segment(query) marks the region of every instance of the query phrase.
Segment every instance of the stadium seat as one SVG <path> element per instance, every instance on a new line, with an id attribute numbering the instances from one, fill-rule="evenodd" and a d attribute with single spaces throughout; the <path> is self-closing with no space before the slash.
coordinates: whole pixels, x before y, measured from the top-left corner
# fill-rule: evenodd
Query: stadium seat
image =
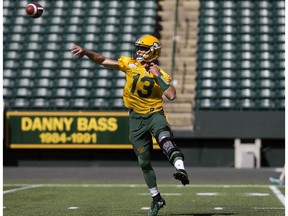
<path id="1" fill-rule="evenodd" d="M 39 98 L 35 99 L 37 98 L 33 99 L 30 103 L 30 106 L 37 109 L 43 109 L 43 107 L 45 107 L 49 106 L 50 103 L 49 100 L 48 100 L 41 98 Z"/>
<path id="2" fill-rule="evenodd" d="M 109 101 L 108 103 L 107 99 L 103 98 L 98 98 L 100 97 L 96 98 L 90 99 L 89 103 L 89 107 L 93 109 L 103 109 L 104 107 L 106 110 L 109 105 Z"/>
<path id="3" fill-rule="evenodd" d="M 4 99 L 8 99 L 12 97 L 13 95 L 13 89 L 11 88 L 3 87 L 3 97 Z"/>
<path id="4" fill-rule="evenodd" d="M 251 110 L 255 109 L 255 105 L 256 107 L 254 99 L 244 98 L 245 99 L 241 99 L 237 101 L 237 107 L 242 110 Z"/>
<path id="5" fill-rule="evenodd" d="M 69 99 L 63 98 L 57 98 L 53 97 L 52 101 L 51 99 L 51 103 L 50 107 L 52 108 L 59 109 L 64 109 L 71 108 L 70 106 Z"/>
<path id="6" fill-rule="evenodd" d="M 248 98 L 249 99 L 253 99 L 255 96 L 255 91 L 253 89 L 249 88 L 242 88 L 244 89 L 240 89 L 239 94 L 239 96 L 237 97 L 246 99 Z"/>
<path id="7" fill-rule="evenodd" d="M 6 101 L 10 102 L 9 103 L 9 108 L 16 108 L 29 107 L 30 105 L 30 104 L 29 100 L 28 100 L 24 98 L 16 98 L 12 100 L 7 99 Z M 5 102 L 5 105 L 8 105 L 8 103 L 6 104 Z"/>
<path id="8" fill-rule="evenodd" d="M 75 85 L 73 85 L 73 80 L 72 80 L 68 78 L 62 78 L 54 80 L 54 85 L 52 86 L 57 87 L 67 88 L 71 88 Z"/>
<path id="9" fill-rule="evenodd" d="M 54 91 L 53 93 L 53 97 L 60 98 L 71 98 L 72 92 L 71 94 L 72 90 L 73 89 L 67 88 L 54 88 L 53 91 Z"/>
<path id="10" fill-rule="evenodd" d="M 84 87 L 79 87 L 81 88 L 73 88 L 72 91 L 72 95 L 70 95 L 74 98 L 85 98 L 90 96 L 90 90 Z"/>
<path id="11" fill-rule="evenodd" d="M 22 99 L 26 98 L 30 98 L 32 94 L 32 90 L 28 88 L 20 87 L 16 89 L 15 90 L 15 97 L 18 98 L 22 98 Z"/>
<path id="12" fill-rule="evenodd" d="M 197 108 L 206 110 L 207 109 L 211 110 L 215 109 L 216 105 L 216 101 L 213 99 L 200 99 L 196 98 L 196 106 Z"/>
<path id="13" fill-rule="evenodd" d="M 69 103 L 69 106 L 75 108 L 81 109 L 85 109 L 89 108 L 89 101 L 87 99 L 81 98 L 72 98 Z"/>
<path id="14" fill-rule="evenodd" d="M 52 92 L 51 88 L 43 88 L 39 87 L 41 88 L 35 88 L 33 89 L 33 93 L 32 93 L 34 98 L 49 98 L 53 96 L 52 93 Z"/>
<path id="15" fill-rule="evenodd" d="M 208 98 L 213 99 L 216 95 L 216 91 L 215 91 L 212 89 L 204 89 L 198 92 L 197 93 L 197 97 L 200 99 Z"/>

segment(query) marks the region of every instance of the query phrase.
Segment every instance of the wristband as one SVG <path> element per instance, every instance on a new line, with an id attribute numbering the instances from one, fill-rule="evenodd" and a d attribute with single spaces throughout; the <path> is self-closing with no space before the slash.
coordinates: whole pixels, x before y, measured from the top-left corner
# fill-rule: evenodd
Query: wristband
<path id="1" fill-rule="evenodd" d="M 157 80 L 159 85 L 160 85 L 161 90 L 164 92 L 170 87 L 170 85 L 165 79 L 162 74 L 161 74 L 157 76 Z"/>

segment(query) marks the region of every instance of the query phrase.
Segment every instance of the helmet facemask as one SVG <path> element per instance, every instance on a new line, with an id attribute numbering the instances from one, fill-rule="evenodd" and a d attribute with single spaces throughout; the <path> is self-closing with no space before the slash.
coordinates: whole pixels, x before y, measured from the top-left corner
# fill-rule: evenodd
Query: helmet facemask
<path id="1" fill-rule="evenodd" d="M 143 57 L 146 62 L 150 62 L 158 58 L 160 54 L 161 48 L 160 44 L 156 42 L 154 42 L 152 46 L 150 48 L 143 56 Z"/>

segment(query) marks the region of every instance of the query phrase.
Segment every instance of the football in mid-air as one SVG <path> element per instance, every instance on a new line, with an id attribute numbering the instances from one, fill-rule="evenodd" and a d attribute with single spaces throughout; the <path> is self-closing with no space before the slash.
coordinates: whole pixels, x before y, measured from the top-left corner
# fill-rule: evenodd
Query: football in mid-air
<path id="1" fill-rule="evenodd" d="M 43 14 L 44 10 L 44 8 L 39 4 L 34 2 L 32 3 L 27 4 L 26 9 L 26 11 L 27 15 L 28 15 L 33 18 L 38 18 Z"/>

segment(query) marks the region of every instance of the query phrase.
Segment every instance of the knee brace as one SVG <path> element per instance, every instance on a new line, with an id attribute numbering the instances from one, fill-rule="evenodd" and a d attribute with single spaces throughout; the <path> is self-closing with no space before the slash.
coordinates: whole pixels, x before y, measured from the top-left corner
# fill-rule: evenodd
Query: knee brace
<path id="1" fill-rule="evenodd" d="M 156 133 L 155 137 L 162 151 L 167 157 L 171 165 L 172 164 L 173 166 L 174 161 L 177 157 L 181 157 L 184 161 L 184 156 L 180 151 L 176 145 L 174 141 L 174 137 L 172 132 L 171 131 L 168 127 L 161 130 Z"/>

